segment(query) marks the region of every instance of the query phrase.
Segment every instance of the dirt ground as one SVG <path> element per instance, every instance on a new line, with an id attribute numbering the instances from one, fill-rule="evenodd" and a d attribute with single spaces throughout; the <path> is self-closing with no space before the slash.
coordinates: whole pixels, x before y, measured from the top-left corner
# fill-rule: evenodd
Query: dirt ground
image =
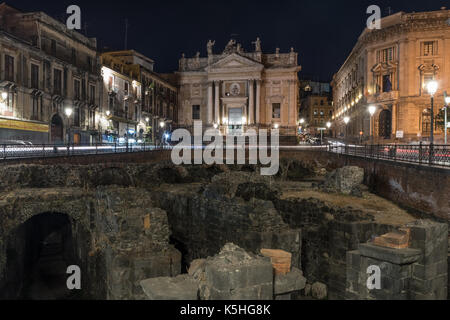
<path id="1" fill-rule="evenodd" d="M 332 206 L 345 208 L 349 207 L 373 215 L 376 221 L 383 224 L 402 225 L 416 220 L 418 219 L 392 202 L 369 192 L 365 190 L 362 198 L 338 194 L 326 193 L 316 190 L 312 186 L 312 182 L 285 182 L 279 184 L 279 187 L 282 192 L 282 198 L 292 198 L 307 199 L 314 198 L 322 201 Z"/>

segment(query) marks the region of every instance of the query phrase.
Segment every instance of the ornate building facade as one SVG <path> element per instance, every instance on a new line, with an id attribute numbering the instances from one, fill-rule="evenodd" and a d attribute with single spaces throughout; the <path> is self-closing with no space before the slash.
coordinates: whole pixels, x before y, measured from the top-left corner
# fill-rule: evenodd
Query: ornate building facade
<path id="1" fill-rule="evenodd" d="M 179 69 L 177 75 L 180 109 L 178 119 L 181 126 L 189 127 L 197 120 L 201 120 L 205 127 L 218 126 L 223 134 L 243 134 L 247 128 L 271 128 L 276 127 L 280 129 L 280 134 L 289 135 L 295 135 L 298 121 L 298 73 L 301 69 L 297 62 L 299 56 L 293 49 L 288 53 L 280 53 L 278 47 L 274 54 L 263 54 L 261 48 L 261 42 L 259 38 L 254 42 L 254 52 L 245 52 L 242 46 L 231 39 L 223 52 L 218 54 L 213 52 L 215 42 L 208 41 L 207 47 L 208 57 L 201 58 L 199 51 L 194 58 L 187 58 L 183 55 L 179 62 Z"/>
<path id="2" fill-rule="evenodd" d="M 130 126 L 136 130 L 136 138 L 140 140 L 146 139 L 153 141 L 160 138 L 160 134 L 166 130 L 170 130 L 172 125 L 176 125 L 178 108 L 177 91 L 176 86 L 159 74 L 154 71 L 154 61 L 151 59 L 133 50 L 121 50 L 102 53 L 102 58 L 104 74 L 103 76 L 104 84 L 108 97 L 104 97 L 109 100 L 111 95 L 117 95 L 124 97 L 124 92 L 126 82 L 131 89 L 133 83 L 133 90 L 134 104 L 138 104 L 136 111 L 128 110 L 127 118 L 115 119 L 121 121 L 123 127 Z M 126 130 L 119 128 L 120 124 L 116 120 L 116 128 L 115 133 L 122 137 Z M 117 107 L 121 106 L 120 110 L 125 111 L 124 100 L 116 100 Z M 116 76 L 117 80 L 116 92 L 110 90 L 110 83 L 113 83 Z M 104 114 L 104 116 L 108 121 L 112 120 L 112 116 Z M 112 110 L 112 107 L 106 107 L 105 110 Z M 130 93 L 126 93 L 125 95 L 130 97 Z M 163 122 L 164 127 L 160 128 Z M 113 79 L 109 79 L 112 75 Z"/>
<path id="3" fill-rule="evenodd" d="M 98 116 L 100 103 L 100 80 L 95 38 L 89 38 L 67 29 L 66 25 L 41 12 L 24 13 L 3 3 L 0 8 L 0 141 L 11 143 L 18 141 L 28 141 L 34 143 L 61 143 L 69 141 L 76 143 L 88 143 L 98 140 Z"/>
<path id="4" fill-rule="evenodd" d="M 334 75 L 332 83 L 334 108 L 333 127 L 335 135 L 355 140 L 368 140 L 373 132 L 376 141 L 381 142 L 422 140 L 426 140 L 430 133 L 430 96 L 426 89 L 426 84 L 431 80 L 436 80 L 439 85 L 435 98 L 435 106 L 434 111 L 436 115 L 444 105 L 443 91 L 450 92 L 450 10 L 442 10 L 438 11 L 415 13 L 400 12 L 382 19 L 380 29 L 364 30 L 348 58 L 338 72 Z M 377 110 L 372 118 L 367 109 L 371 105 L 376 106 Z M 444 131 L 434 124 L 438 134 Z M 347 116 L 350 120 L 346 126 L 343 120 Z"/>

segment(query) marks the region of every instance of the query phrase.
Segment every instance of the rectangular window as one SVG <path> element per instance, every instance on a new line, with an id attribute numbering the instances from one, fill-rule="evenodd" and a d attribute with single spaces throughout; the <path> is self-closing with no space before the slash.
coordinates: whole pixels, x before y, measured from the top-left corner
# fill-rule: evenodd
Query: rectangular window
<path id="1" fill-rule="evenodd" d="M 273 103 L 272 105 L 273 113 L 272 118 L 275 119 L 280 119 L 281 117 L 281 104 L 279 103 Z"/>
<path id="2" fill-rule="evenodd" d="M 73 47 L 72 49 L 72 58 L 71 56 L 72 60 L 72 63 L 75 64 L 76 64 L 77 56 L 76 51 Z"/>
<path id="3" fill-rule="evenodd" d="M 14 59 L 12 56 L 6 55 L 5 56 L 5 78 L 7 81 L 11 81 L 14 82 Z"/>
<path id="4" fill-rule="evenodd" d="M 202 119 L 200 117 L 200 105 L 193 105 L 192 108 L 192 119 L 194 120 L 198 120 Z"/>
<path id="5" fill-rule="evenodd" d="M 124 87 L 125 95 L 129 95 L 129 83 L 127 82 L 126 81 Z"/>
<path id="6" fill-rule="evenodd" d="M 89 96 L 89 100 L 91 105 L 95 104 L 95 87 L 94 85 L 90 85 Z"/>
<path id="7" fill-rule="evenodd" d="M 427 41 L 423 43 L 423 56 L 433 56 L 437 54 L 437 42 L 435 41 Z"/>
<path id="8" fill-rule="evenodd" d="M 79 127 L 80 125 L 80 109 L 79 107 L 75 107 L 74 110 L 74 116 L 73 114 L 74 121 L 73 119 L 74 123 L 74 126 Z"/>
<path id="9" fill-rule="evenodd" d="M 60 95 L 61 95 L 62 91 L 62 71 L 57 69 L 54 69 L 54 93 Z"/>
<path id="10" fill-rule="evenodd" d="M 51 40 L 51 53 L 52 55 L 56 55 L 56 50 L 57 52 L 56 47 L 56 40 Z"/>
<path id="11" fill-rule="evenodd" d="M 31 64 L 31 88 L 38 89 L 39 89 L 39 66 L 35 65 L 36 64 Z"/>
<path id="12" fill-rule="evenodd" d="M 394 58 L 394 49 L 395 48 L 391 47 L 379 51 L 377 54 L 377 59 L 379 63 L 381 62 L 385 62 L 392 61 Z"/>
<path id="13" fill-rule="evenodd" d="M 86 81 L 83 77 L 81 85 L 81 97 L 83 101 L 85 101 L 87 97 L 86 90 Z"/>
<path id="14" fill-rule="evenodd" d="M 392 88 L 391 75 L 383 75 L 383 92 L 388 92 L 392 91 Z"/>
<path id="15" fill-rule="evenodd" d="M 76 80 L 75 78 L 74 83 L 74 99 L 76 100 L 80 100 L 81 93 L 80 80 Z"/>

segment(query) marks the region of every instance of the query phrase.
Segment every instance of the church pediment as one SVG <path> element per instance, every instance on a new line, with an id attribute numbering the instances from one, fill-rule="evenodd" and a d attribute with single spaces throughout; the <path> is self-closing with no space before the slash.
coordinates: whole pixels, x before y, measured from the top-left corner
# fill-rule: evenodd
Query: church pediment
<path id="1" fill-rule="evenodd" d="M 209 72 L 231 72 L 242 71 L 242 69 L 248 70 L 259 71 L 263 70 L 263 65 L 257 62 L 251 60 L 236 53 L 232 53 L 216 62 L 208 67 L 207 70 Z"/>

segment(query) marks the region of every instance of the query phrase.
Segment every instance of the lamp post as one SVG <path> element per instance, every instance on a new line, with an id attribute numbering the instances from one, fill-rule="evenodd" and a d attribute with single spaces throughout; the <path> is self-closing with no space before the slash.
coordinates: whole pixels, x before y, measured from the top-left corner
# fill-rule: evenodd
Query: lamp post
<path id="1" fill-rule="evenodd" d="M 345 130 L 345 140 L 347 140 L 347 126 L 350 121 L 350 117 L 346 116 L 345 118 L 344 116 Z"/>
<path id="2" fill-rule="evenodd" d="M 73 110 L 73 109 L 69 107 L 68 106 L 65 110 L 65 113 L 68 119 L 68 144 L 70 147 L 71 139 L 71 134 L 70 130 L 71 132 L 70 119 L 71 114 L 72 116 Z"/>
<path id="3" fill-rule="evenodd" d="M 447 92 L 444 92 L 445 110 L 444 128 L 445 138 L 445 144 L 447 144 L 447 129 L 448 131 L 447 125 L 448 127 L 447 118 L 447 112 L 448 108 L 450 105 L 450 96 L 447 95 Z"/>
<path id="4" fill-rule="evenodd" d="M 373 117 L 376 111 L 377 107 L 372 105 L 368 107 L 368 110 L 371 116 L 371 143 L 373 146 L 374 142 L 374 119 Z"/>
<path id="5" fill-rule="evenodd" d="M 427 84 L 427 90 L 428 92 L 431 96 L 431 123 L 430 140 L 430 144 L 433 144 L 434 140 L 434 96 L 436 92 L 438 87 L 438 83 L 437 82 L 433 80 L 434 81 L 429 81 Z"/>

